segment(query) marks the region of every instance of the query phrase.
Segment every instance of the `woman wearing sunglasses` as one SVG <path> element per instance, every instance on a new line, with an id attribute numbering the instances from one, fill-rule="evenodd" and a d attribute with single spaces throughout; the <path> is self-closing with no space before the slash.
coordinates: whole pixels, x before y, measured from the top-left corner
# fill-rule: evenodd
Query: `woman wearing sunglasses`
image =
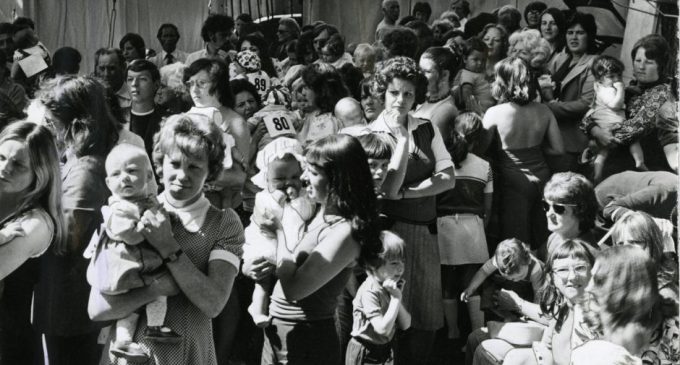
<path id="1" fill-rule="evenodd" d="M 542 204 L 547 218 L 547 228 L 551 232 L 546 245 L 539 250 L 538 255 L 539 259 L 545 259 L 557 245 L 569 239 L 577 238 L 595 246 L 599 238 L 594 229 L 598 206 L 593 186 L 583 175 L 571 172 L 555 173 L 545 185 Z"/>

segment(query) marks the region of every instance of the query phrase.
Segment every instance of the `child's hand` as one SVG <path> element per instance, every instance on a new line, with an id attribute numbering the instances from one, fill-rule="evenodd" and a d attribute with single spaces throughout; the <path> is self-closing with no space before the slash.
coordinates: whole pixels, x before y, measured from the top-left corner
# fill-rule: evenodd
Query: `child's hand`
<path id="1" fill-rule="evenodd" d="M 14 222 L 10 223 L 4 228 L 0 231 L 0 244 L 4 244 L 8 242 L 17 237 L 21 237 L 25 236 L 25 232 L 21 226 L 21 222 Z"/>
<path id="2" fill-rule="evenodd" d="M 392 298 L 401 299 L 402 297 L 402 293 L 401 288 L 398 282 L 392 279 L 386 279 L 382 284 L 383 288 L 385 288 Z M 400 280 L 402 283 L 403 286 L 403 280 Z"/>
<path id="3" fill-rule="evenodd" d="M 289 186 L 286 190 L 286 194 L 288 198 L 289 201 L 291 201 L 298 198 L 299 196 L 299 192 L 295 187 Z"/>
<path id="4" fill-rule="evenodd" d="M 625 86 L 623 82 L 621 81 L 615 81 L 612 86 L 617 90 L 625 90 Z"/>

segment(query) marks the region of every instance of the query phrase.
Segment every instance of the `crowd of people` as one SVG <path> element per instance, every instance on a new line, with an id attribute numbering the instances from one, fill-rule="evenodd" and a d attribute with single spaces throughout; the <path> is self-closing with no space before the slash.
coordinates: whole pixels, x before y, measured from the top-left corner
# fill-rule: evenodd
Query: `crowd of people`
<path id="1" fill-rule="evenodd" d="M 507 5 L 490 13 L 472 14 L 467 0 L 456 0 L 436 20 L 428 2 L 417 2 L 407 17 L 398 0 L 382 0 L 382 19 L 369 43 L 348 44 L 338 28 L 321 20 L 302 26 L 293 18 L 281 18 L 272 42 L 249 15 L 209 14 L 200 31 L 205 47 L 192 53 L 177 49 L 180 34 L 176 24 L 158 26 L 159 52 L 137 33 L 124 34 L 117 48 L 97 49 L 93 75 L 80 74 L 81 50 L 65 46 L 52 53 L 40 41 L 31 18 L 0 24 L 0 364 L 348 364 L 672 364 L 680 362 L 677 221 L 678 151 L 677 82 L 667 64 L 674 56 L 666 39 L 658 34 L 640 35 L 629 54 L 604 55 L 594 16 L 533 1 L 524 10 Z M 623 85 L 624 58 L 631 60 L 633 80 Z"/>

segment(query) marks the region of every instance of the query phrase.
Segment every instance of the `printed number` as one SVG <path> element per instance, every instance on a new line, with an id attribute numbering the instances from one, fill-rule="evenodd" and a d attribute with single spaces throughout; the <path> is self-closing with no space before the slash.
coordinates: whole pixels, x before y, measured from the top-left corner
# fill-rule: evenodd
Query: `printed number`
<path id="1" fill-rule="evenodd" d="M 272 121 L 276 130 L 280 131 L 282 130 L 286 130 L 290 129 L 290 126 L 288 122 L 285 117 L 275 118 L 277 117 L 273 118 L 272 117 Z"/>
<path id="2" fill-rule="evenodd" d="M 265 79 L 261 79 L 257 78 L 253 81 L 255 81 L 255 86 L 258 91 L 266 91 L 267 85 L 266 85 L 267 83 Z"/>

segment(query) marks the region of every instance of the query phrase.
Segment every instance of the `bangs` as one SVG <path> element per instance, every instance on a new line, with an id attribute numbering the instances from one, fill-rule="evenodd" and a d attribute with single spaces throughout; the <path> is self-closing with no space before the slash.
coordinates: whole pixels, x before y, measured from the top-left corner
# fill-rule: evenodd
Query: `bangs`
<path id="1" fill-rule="evenodd" d="M 588 244 L 580 240 L 574 239 L 565 241 L 554 248 L 551 255 L 547 260 L 551 266 L 554 261 L 560 259 L 565 259 L 570 258 L 583 260 L 589 263 L 592 267 L 595 260 L 593 249 Z"/>
<path id="2" fill-rule="evenodd" d="M 166 139 L 161 142 L 161 147 L 164 152 L 169 155 L 174 151 L 178 150 L 183 154 L 193 159 L 202 160 L 207 160 L 207 156 L 206 152 L 210 149 L 205 140 L 195 135 L 184 134 L 176 133 L 174 138 Z"/>

